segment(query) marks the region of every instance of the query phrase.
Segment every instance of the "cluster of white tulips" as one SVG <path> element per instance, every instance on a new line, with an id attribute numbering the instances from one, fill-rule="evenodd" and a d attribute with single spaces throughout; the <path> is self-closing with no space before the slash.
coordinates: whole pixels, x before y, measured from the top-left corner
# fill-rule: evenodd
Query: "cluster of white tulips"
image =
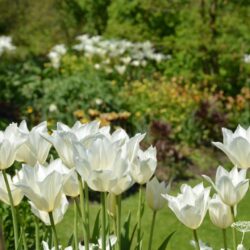
<path id="1" fill-rule="evenodd" d="M 197 230 L 201 225 L 208 209 L 211 221 L 214 225 L 222 230 L 224 250 L 229 249 L 228 247 L 226 235 L 226 228 L 233 226 L 233 249 L 241 250 L 245 249 L 243 245 L 243 238 L 239 245 L 238 245 L 235 228 L 246 223 L 236 222 L 237 208 L 238 203 L 243 199 L 249 187 L 249 181 L 246 177 L 246 169 L 250 167 L 250 127 L 246 130 L 239 125 L 234 133 L 227 129 L 222 128 L 223 136 L 223 143 L 215 142 L 213 144 L 223 151 L 228 157 L 234 165 L 234 168 L 229 172 L 221 166 L 218 166 L 214 183 L 210 177 L 203 175 L 204 179 L 211 183 L 216 193 L 210 199 L 210 187 L 205 188 L 202 182 L 193 188 L 185 184 L 181 186 L 181 193 L 174 197 L 167 194 L 162 195 L 168 202 L 168 206 L 175 214 L 178 219 L 187 227 L 193 230 L 194 238 L 194 246 L 198 249 L 213 249 L 208 247 L 198 240 Z"/>
<path id="2" fill-rule="evenodd" d="M 99 70 L 100 69 L 104 70 L 108 73 L 116 72 L 121 75 L 123 75 L 129 67 L 144 67 L 150 62 L 159 63 L 163 61 L 171 58 L 170 55 L 165 55 L 161 53 L 156 52 L 151 42 L 147 41 L 142 43 L 135 43 L 125 40 L 114 40 L 105 39 L 100 36 L 90 36 L 86 34 L 85 35 L 81 35 L 76 38 L 79 43 L 73 46 L 73 50 L 83 53 L 83 56 L 90 59 L 94 64 L 95 69 Z M 58 68 L 60 64 L 61 57 L 66 53 L 66 47 L 62 44 L 52 47 L 52 49 L 48 55 L 54 68 Z"/>
<path id="3" fill-rule="evenodd" d="M 17 48 L 13 45 L 12 40 L 13 39 L 9 36 L 6 36 L 2 35 L 1 37 L 0 35 L 0 56 L 5 52 L 12 51 L 16 49 Z"/>
<path id="4" fill-rule="evenodd" d="M 236 222 L 237 205 L 244 197 L 249 187 L 249 181 L 246 177 L 246 169 L 250 167 L 250 127 L 246 130 L 239 126 L 234 133 L 227 129 L 223 129 L 223 143 L 218 142 L 212 143 L 225 152 L 235 166 L 230 172 L 219 165 L 214 183 L 209 176 L 202 176 L 211 184 L 215 191 L 214 196 L 210 197 L 210 187 L 206 187 L 201 183 L 192 188 L 184 183 L 181 187 L 181 192 L 177 197 L 169 195 L 169 187 L 152 177 L 155 171 L 157 163 L 156 156 L 156 149 L 151 146 L 144 151 L 140 147 L 140 143 L 146 134 L 137 134 L 130 138 L 123 129 L 118 129 L 111 133 L 109 126 L 101 128 L 99 123 L 95 121 L 85 124 L 78 122 L 71 128 L 60 122 L 52 133 L 48 133 L 47 123 L 43 122 L 29 130 L 24 120 L 19 126 L 13 122 L 5 130 L 0 132 L 0 199 L 11 206 L 16 250 L 20 244 L 20 231 L 23 225 L 18 225 L 16 213 L 16 209 L 25 195 L 28 200 L 33 214 L 50 227 L 53 235 L 53 244 L 47 240 L 39 242 L 38 229 L 35 236 L 37 250 L 43 245 L 43 249 L 63 249 L 58 240 L 55 225 L 61 221 L 68 208 L 70 198 L 74 203 L 74 244 L 64 249 L 122 249 L 121 224 L 121 194 L 128 189 L 135 183 L 140 184 L 137 219 L 137 236 L 136 249 L 143 249 L 142 244 L 141 220 L 143 211 L 143 200 L 142 186 L 146 183 L 146 202 L 153 212 L 148 249 L 151 250 L 156 214 L 166 203 L 184 225 L 192 230 L 194 238 L 193 245 L 198 249 L 211 249 L 198 239 L 197 230 L 201 225 L 208 210 L 213 224 L 222 230 L 223 250 L 229 249 L 227 244 L 226 229 L 231 226 L 233 233 L 233 250 L 245 249 L 242 240 L 238 245 L 235 229 L 242 228 L 243 236 L 249 229 L 248 223 Z M 99 192 L 101 197 L 101 222 L 100 239 L 93 242 L 90 234 L 89 215 L 89 188 L 94 191 Z M 21 169 L 12 177 L 5 172 L 15 161 L 23 163 Z M 109 231 L 108 215 L 114 220 L 114 234 L 109 235 Z M 79 242 L 78 221 L 82 222 L 83 242 Z M 59 158 L 55 159 L 48 157 L 53 145 Z M 25 250 L 25 237 L 22 236 L 23 245 Z"/>
<path id="5" fill-rule="evenodd" d="M 17 222 L 15 207 L 22 201 L 23 196 L 27 197 L 31 207 L 31 211 L 47 225 L 51 226 L 54 240 L 54 246 L 56 250 L 61 248 L 58 241 L 55 225 L 61 221 L 68 207 L 68 196 L 75 202 L 74 248 L 75 249 L 109 249 L 116 243 L 121 250 L 121 194 L 129 188 L 136 182 L 142 185 L 149 181 L 155 171 L 157 162 L 155 148 L 151 147 L 144 151 L 140 147 L 140 143 L 146 134 L 137 134 L 131 139 L 123 129 L 118 129 L 111 133 L 109 127 L 100 127 L 97 121 L 86 124 L 77 123 L 71 128 L 59 122 L 56 129 L 50 135 L 47 130 L 47 123 L 44 122 L 34 127 L 29 131 L 24 120 L 20 125 L 10 124 L 5 130 L 0 132 L 0 199 L 11 206 L 14 227 L 15 245 L 17 250 L 20 234 L 20 226 Z M 102 214 L 101 238 L 98 242 L 90 242 L 88 188 L 101 193 Z M 115 235 L 107 235 L 107 195 L 112 196 L 117 208 L 113 215 L 116 226 Z M 13 165 L 14 161 L 23 162 L 22 167 L 13 178 L 7 174 L 6 170 Z M 84 246 L 78 242 L 77 220 L 80 220 L 83 227 Z M 52 144 L 56 150 L 59 158 L 47 160 Z M 39 250 L 40 243 L 38 235 L 36 235 L 36 246 Z M 43 244 L 44 249 L 52 248 L 45 240 Z M 138 227 L 138 242 L 141 238 L 140 226 Z M 139 223 L 141 216 L 141 205 L 140 201 Z"/>

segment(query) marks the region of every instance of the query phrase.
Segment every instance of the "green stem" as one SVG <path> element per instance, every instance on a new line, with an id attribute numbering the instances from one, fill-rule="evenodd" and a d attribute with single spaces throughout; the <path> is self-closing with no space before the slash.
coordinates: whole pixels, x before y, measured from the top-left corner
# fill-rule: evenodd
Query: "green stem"
<path id="1" fill-rule="evenodd" d="M 78 222 L 77 224 L 78 219 L 77 202 L 77 198 L 74 198 L 74 239 L 75 249 L 77 250 L 78 248 Z"/>
<path id="2" fill-rule="evenodd" d="M 86 182 L 84 182 L 84 187 L 85 203 L 85 219 L 86 235 L 87 241 L 85 245 L 87 245 L 86 249 L 90 248 L 89 247 L 90 230 L 89 227 L 89 218 L 90 220 L 89 215 L 89 190 L 88 186 Z"/>
<path id="3" fill-rule="evenodd" d="M 150 235 L 149 241 L 148 250 L 151 250 L 152 244 L 153 234 L 155 222 L 155 218 L 156 218 L 157 211 L 153 211 L 153 215 L 151 224 Z"/>
<path id="4" fill-rule="evenodd" d="M 222 229 L 223 237 L 224 246 L 224 250 L 227 250 L 227 240 L 226 233 L 226 229 Z"/>
<path id="5" fill-rule="evenodd" d="M 117 235 L 118 249 L 119 250 L 123 249 L 122 248 L 121 241 L 121 195 L 117 195 L 116 198 L 116 214 L 115 216 L 117 230 L 116 228 Z"/>
<path id="6" fill-rule="evenodd" d="M 106 250 L 106 196 L 105 192 L 103 192 L 101 193 L 101 197 L 102 213 L 102 250 Z"/>
<path id="7" fill-rule="evenodd" d="M 35 248 L 36 250 L 40 250 L 40 246 L 39 237 L 40 239 L 39 234 L 39 227 L 38 220 L 35 216 L 34 220 L 35 224 Z"/>
<path id="8" fill-rule="evenodd" d="M 236 250 L 237 248 L 237 241 L 236 234 L 236 230 L 233 226 L 232 230 L 233 234 L 233 249 Z M 233 206 L 229 207 L 231 208 L 231 212 L 233 220 L 233 222 L 236 222 L 236 219 L 234 213 L 234 207 Z"/>
<path id="9" fill-rule="evenodd" d="M 141 249 L 141 225 L 142 209 L 142 185 L 140 185 L 139 190 L 138 206 L 137 217 L 138 224 L 137 225 L 137 249 Z"/>
<path id="10" fill-rule="evenodd" d="M 86 223 L 85 211 L 84 200 L 83 185 L 81 176 L 78 173 L 78 180 L 80 192 L 80 203 L 81 215 L 83 228 L 84 244 L 86 250 L 89 250 L 89 240 L 87 236 Z"/>
<path id="11" fill-rule="evenodd" d="M 3 175 L 5 183 L 7 190 L 10 203 L 12 216 L 13 222 L 14 231 L 14 235 L 15 249 L 17 249 L 18 245 L 19 234 L 18 230 L 18 226 L 16 213 L 14 205 L 13 199 L 10 188 L 6 172 L 4 171 L 6 170 L 2 170 Z"/>
<path id="12" fill-rule="evenodd" d="M 21 228 L 22 239 L 23 243 L 23 248 L 24 250 L 28 250 L 27 243 L 25 235 L 25 229 L 23 228 Z"/>
<path id="13" fill-rule="evenodd" d="M 200 250 L 200 246 L 198 237 L 197 232 L 196 230 L 193 230 L 193 235 L 196 245 L 197 250 Z"/>
<path id="14" fill-rule="evenodd" d="M 55 250 L 59 250 L 58 239 L 56 230 L 54 221 L 52 212 L 47 213 L 49 214 L 50 222 L 53 234 L 54 242 Z"/>

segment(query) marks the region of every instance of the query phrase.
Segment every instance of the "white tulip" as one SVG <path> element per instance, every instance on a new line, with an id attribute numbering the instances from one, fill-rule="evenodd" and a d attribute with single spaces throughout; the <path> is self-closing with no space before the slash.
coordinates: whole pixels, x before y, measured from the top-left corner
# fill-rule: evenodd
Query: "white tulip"
<path id="1" fill-rule="evenodd" d="M 53 250 L 57 249 L 54 247 L 50 248 L 48 243 L 44 241 L 42 241 L 43 250 Z M 64 250 L 73 250 L 73 247 L 71 246 L 67 246 L 69 247 L 64 248 Z M 61 250 L 62 248 L 62 246 L 60 245 L 57 247 Z M 80 248 L 80 243 L 79 245 L 79 250 L 82 250 L 81 246 Z"/>
<path id="2" fill-rule="evenodd" d="M 244 169 L 238 171 L 237 167 L 235 167 L 229 172 L 226 170 L 221 166 L 219 166 L 216 173 L 215 184 L 211 179 L 211 178 L 205 175 L 203 175 L 204 178 L 211 183 L 216 191 L 219 195 L 223 202 L 229 206 L 234 206 L 240 202 L 242 200 L 246 193 L 249 187 L 249 181 L 246 177 L 246 170 Z"/>
<path id="3" fill-rule="evenodd" d="M 200 183 L 193 188 L 185 184 L 181 185 L 181 193 L 176 197 L 168 195 L 169 194 L 162 195 L 168 202 L 169 208 L 174 212 L 177 217 L 185 226 L 194 230 L 200 227 L 206 214 L 208 207 L 209 197 L 210 191 L 210 187 L 204 189 L 203 183 Z"/>
<path id="4" fill-rule="evenodd" d="M 56 206 L 52 212 L 55 225 L 62 221 L 63 217 L 67 210 L 69 204 L 65 195 L 62 195 L 61 201 L 60 204 L 59 203 L 57 208 Z M 48 212 L 43 211 L 38 209 L 37 208 L 34 203 L 30 201 L 31 209 L 31 211 L 47 225 L 51 225 L 51 224 Z"/>
<path id="5" fill-rule="evenodd" d="M 14 184 L 18 182 L 19 176 L 22 176 L 22 171 L 20 170 L 12 179 L 8 173 L 7 176 L 7 177 L 11 192 L 14 206 L 15 206 L 19 205 L 22 200 L 24 195 L 21 189 L 15 186 Z M 4 179 L 2 172 L 0 172 L 0 200 L 9 205 L 10 205 L 9 197 L 8 193 Z"/>
<path id="6" fill-rule="evenodd" d="M 222 128 L 223 138 L 223 143 L 219 142 L 213 142 L 213 144 L 224 152 L 232 162 L 234 165 L 240 168 L 246 169 L 250 167 L 250 127 L 246 130 L 239 125 L 234 133 L 232 131 L 225 128 Z"/>
<path id="7" fill-rule="evenodd" d="M 51 212 L 57 207 L 61 204 L 63 184 L 63 179 L 62 175 L 55 171 L 51 172 L 52 173 L 47 174 L 47 168 L 51 167 L 49 165 L 45 167 L 37 163 L 33 168 L 27 165 L 23 165 L 22 169 L 23 171 L 23 176 L 15 185 L 21 189 L 26 197 L 35 205 L 37 209 L 48 212 Z"/>
<path id="8" fill-rule="evenodd" d="M 26 135 L 27 139 L 25 143 L 18 149 L 17 154 L 17 161 L 20 161 L 25 163 L 31 166 L 34 166 L 38 161 L 41 165 L 45 163 L 49 153 L 51 146 L 51 144 L 46 141 L 41 135 L 41 133 L 48 134 L 47 129 L 47 122 L 45 121 L 34 127 L 33 127 L 30 132 L 27 127 L 26 121 L 22 121 L 19 127 L 22 132 Z"/>
<path id="9" fill-rule="evenodd" d="M 0 131 L 0 170 L 3 170 L 9 168 L 14 162 L 15 161 L 18 148 L 24 143 L 26 139 L 24 135 L 21 132 L 15 123 L 11 123 L 5 130 L 6 131 Z"/>
<path id="10" fill-rule="evenodd" d="M 79 185 L 78 181 L 77 174 L 74 170 L 75 169 L 70 169 L 66 167 L 63 163 L 61 159 L 57 159 L 50 162 L 49 167 L 43 169 L 43 172 L 46 176 L 52 173 L 53 172 L 58 172 L 61 176 L 62 174 L 63 182 L 63 193 L 68 196 L 73 197 L 74 197 L 78 196 L 80 192 Z"/>
<path id="11" fill-rule="evenodd" d="M 149 206 L 153 211 L 157 211 L 163 208 L 165 204 L 166 203 L 164 197 L 163 199 L 162 194 L 167 194 L 168 191 L 169 193 L 169 186 L 167 187 L 164 182 L 159 182 L 155 176 L 154 178 L 147 183 L 146 188 L 146 199 L 147 203 Z"/>
<path id="12" fill-rule="evenodd" d="M 214 225 L 222 229 L 224 229 L 228 227 L 233 223 L 233 219 L 230 208 L 228 205 L 224 204 L 219 196 L 220 195 L 214 194 L 213 198 L 209 201 L 209 215 L 211 220 Z"/>
<path id="13" fill-rule="evenodd" d="M 142 185 L 146 183 L 151 178 L 155 171 L 157 165 L 156 152 L 156 148 L 150 146 L 146 151 L 142 151 L 141 149 L 138 150 L 137 155 L 134 160 L 131 167 L 131 173 L 134 180 L 136 182 Z"/>
<path id="14" fill-rule="evenodd" d="M 104 136 L 105 137 L 98 137 L 93 140 L 90 146 L 86 148 L 81 144 L 76 144 L 76 155 L 78 155 L 76 158 L 76 170 L 87 183 L 90 188 L 96 191 L 103 192 L 109 192 L 113 193 L 117 195 L 120 194 L 130 187 L 134 183 L 129 173 L 129 161 L 122 157 L 122 151 L 117 142 L 113 142 Z"/>
<path id="15" fill-rule="evenodd" d="M 77 142 L 86 140 L 99 132 L 99 123 L 97 122 L 93 122 L 86 124 L 81 124 L 80 122 L 76 122 L 74 126 L 70 128 L 66 125 L 62 123 L 58 123 L 57 126 L 57 130 L 53 131 L 53 133 L 50 137 L 44 134 L 43 135 L 55 148 L 59 156 L 62 160 L 65 165 L 69 168 L 74 168 L 75 166 L 74 153 L 73 155 L 74 144 Z"/>

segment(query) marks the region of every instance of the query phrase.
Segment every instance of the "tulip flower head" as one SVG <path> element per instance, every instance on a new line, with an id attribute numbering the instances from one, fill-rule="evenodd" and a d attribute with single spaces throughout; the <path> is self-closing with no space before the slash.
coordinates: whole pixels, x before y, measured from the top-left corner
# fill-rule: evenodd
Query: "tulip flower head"
<path id="1" fill-rule="evenodd" d="M 119 149 L 118 143 L 110 141 L 107 137 L 98 137 L 94 138 L 90 146 L 86 149 L 83 145 L 79 144 L 77 146 L 78 157 L 76 157 L 76 170 L 87 183 L 90 188 L 96 191 L 103 192 L 108 192 L 113 193 L 117 195 L 120 194 L 130 187 L 134 183 L 129 173 L 129 161 L 122 156 L 122 151 L 120 147 Z"/>
<path id="2" fill-rule="evenodd" d="M 86 124 L 81 124 L 80 122 L 76 122 L 72 128 L 71 128 L 66 125 L 62 123 L 58 123 L 57 126 L 57 130 L 53 131 L 53 134 L 50 136 L 43 134 L 44 138 L 48 140 L 55 148 L 59 156 L 62 160 L 65 165 L 69 168 L 75 168 L 75 157 L 73 152 L 74 150 L 74 145 L 78 142 L 82 142 L 93 136 L 99 132 L 99 123 L 97 122 L 93 122 Z"/>
<path id="3" fill-rule="evenodd" d="M 25 135 L 27 139 L 25 143 L 18 149 L 17 154 L 17 161 L 20 161 L 25 163 L 31 166 L 34 166 L 38 161 L 41 165 L 45 163 L 49 153 L 51 146 L 51 144 L 41 136 L 41 133 L 46 134 L 48 135 L 47 128 L 47 122 L 43 122 L 38 125 L 34 127 L 33 127 L 31 131 L 28 130 L 27 126 L 26 121 L 22 121 L 19 127 L 20 129 Z"/>
<path id="4" fill-rule="evenodd" d="M 233 219 L 230 208 L 228 205 L 224 204 L 219 196 L 220 195 L 214 194 L 213 198 L 209 201 L 209 215 L 211 220 L 214 225 L 222 229 L 224 229 L 228 227 L 233 223 Z"/>
<path id="5" fill-rule="evenodd" d="M 219 142 L 213 142 L 213 144 L 224 152 L 235 166 L 245 169 L 250 168 L 250 127 L 246 130 L 239 125 L 234 133 L 232 131 L 225 128 L 222 128 L 223 138 L 223 143 Z"/>
<path id="6" fill-rule="evenodd" d="M 69 204 L 65 195 L 62 195 L 62 197 L 60 203 L 57 207 L 55 207 L 52 213 L 53 215 L 54 223 L 57 224 L 62 221 L 63 218 L 65 213 L 66 213 Z M 43 211 L 38 209 L 37 208 L 34 203 L 33 204 L 30 200 L 29 202 L 31 206 L 31 211 L 39 218 L 46 224 L 44 225 L 51 225 L 51 223 L 48 212 Z"/>
<path id="7" fill-rule="evenodd" d="M 19 205 L 22 200 L 24 195 L 21 189 L 15 186 L 14 184 L 17 183 L 19 179 L 22 175 L 22 171 L 20 170 L 13 178 L 8 174 L 7 173 L 7 177 L 11 192 L 13 200 L 14 206 L 15 206 Z M 0 200 L 9 205 L 10 205 L 9 197 L 8 193 L 4 179 L 2 172 L 0 172 Z"/>
<path id="8" fill-rule="evenodd" d="M 143 150 L 139 149 L 131 167 L 131 172 L 132 176 L 135 181 L 136 182 L 142 185 L 146 183 L 151 178 L 155 171 L 157 165 L 156 152 L 156 148 L 155 148 L 151 146 L 145 151 L 141 151 Z"/>
<path id="9" fill-rule="evenodd" d="M 154 178 L 147 183 L 146 188 L 146 200 L 148 205 L 153 211 L 157 211 L 161 209 L 165 206 L 165 200 L 162 195 L 162 194 L 166 195 L 169 191 L 169 186 L 165 186 L 167 185 L 163 182 L 160 183 L 155 176 Z"/>
<path id="10" fill-rule="evenodd" d="M 176 197 L 168 195 L 169 194 L 162 195 L 168 202 L 169 207 L 175 214 L 180 221 L 187 227 L 194 230 L 200 227 L 206 214 L 208 207 L 209 197 L 210 191 L 210 187 L 204 189 L 203 183 L 200 183 L 193 188 L 185 184 L 181 185 L 181 193 Z"/>
<path id="11" fill-rule="evenodd" d="M 61 204 L 61 202 L 63 191 L 63 179 L 62 175 L 55 171 L 49 172 L 47 168 L 50 168 L 50 164 L 46 167 L 41 165 L 38 163 L 33 167 L 24 164 L 22 167 L 23 172 L 23 176 L 15 185 L 21 189 L 26 197 L 35 205 L 37 209 L 47 212 L 53 212 L 53 210 Z"/>
<path id="12" fill-rule="evenodd" d="M 221 166 L 219 166 L 216 173 L 215 184 L 211 179 L 211 178 L 205 175 L 203 175 L 204 178 L 209 182 L 210 182 L 224 203 L 229 206 L 233 206 L 237 204 L 242 200 L 246 193 L 249 187 L 249 181 L 246 177 L 246 170 L 244 169 L 238 171 L 237 167 L 235 167 L 229 172 Z"/>
<path id="13" fill-rule="evenodd" d="M 5 130 L 6 131 L 0 131 L 0 170 L 6 169 L 10 167 L 14 162 L 15 161 L 17 152 L 19 147 L 24 143 L 26 139 L 24 135 L 19 129 L 15 123 L 11 123 Z"/>

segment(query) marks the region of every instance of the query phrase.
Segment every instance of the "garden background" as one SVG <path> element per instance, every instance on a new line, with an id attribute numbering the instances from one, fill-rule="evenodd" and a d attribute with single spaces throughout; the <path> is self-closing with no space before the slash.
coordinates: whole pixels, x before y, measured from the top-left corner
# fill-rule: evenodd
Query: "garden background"
<path id="1" fill-rule="evenodd" d="M 173 193 L 183 181 L 193 183 L 198 182 L 200 173 L 213 175 L 218 165 L 231 166 L 222 153 L 212 147 L 211 141 L 222 141 L 221 126 L 234 130 L 238 124 L 248 127 L 250 122 L 250 0 L 245 0 L 153 0 L 98 0 L 94 1 L 84 0 L 18 0 L 12 1 L 0 0 L 0 36 L 10 36 L 15 49 L 0 53 L 0 128 L 4 129 L 9 122 L 19 122 L 25 118 L 30 127 L 46 119 L 50 129 L 55 128 L 57 120 L 72 125 L 77 120 L 85 122 L 97 119 L 104 125 L 110 125 L 114 128 L 121 127 L 125 129 L 132 135 L 138 132 L 146 132 L 145 148 L 151 143 L 157 147 L 158 166 L 156 174 L 159 179 L 173 182 Z M 176 249 L 174 244 L 180 244 L 181 249 L 191 249 L 189 242 L 192 234 L 178 223 L 173 214 L 166 207 L 164 211 L 159 213 L 155 247 L 159 245 L 165 235 L 177 230 L 168 249 Z M 200 230 L 202 240 L 209 242 L 218 233 L 208 220 Z M 100 53 L 96 50 L 99 40 L 106 42 L 109 51 L 113 52 L 123 48 L 118 42 L 129 43 L 130 49 L 115 53 Z M 136 188 L 129 192 L 124 210 L 136 213 Z M 70 210 L 67 214 L 67 220 L 58 225 L 65 243 L 70 236 Z M 7 234 L 12 232 L 6 229 L 12 226 L 5 205 L 1 204 L 2 223 Z M 55 65 L 51 56 L 54 46 L 63 43 L 65 50 L 59 57 L 59 64 Z M 243 201 L 240 208 L 242 218 L 249 219 L 250 204 Z M 92 44 L 92 50 L 76 49 L 76 45 L 84 41 Z M 133 46 L 139 49 L 138 57 L 134 55 Z M 151 212 L 145 209 L 145 218 Z M 146 230 L 148 224 L 143 222 Z M 218 238 L 217 246 L 221 246 Z M 85 34 L 85 38 L 78 37 Z"/>

